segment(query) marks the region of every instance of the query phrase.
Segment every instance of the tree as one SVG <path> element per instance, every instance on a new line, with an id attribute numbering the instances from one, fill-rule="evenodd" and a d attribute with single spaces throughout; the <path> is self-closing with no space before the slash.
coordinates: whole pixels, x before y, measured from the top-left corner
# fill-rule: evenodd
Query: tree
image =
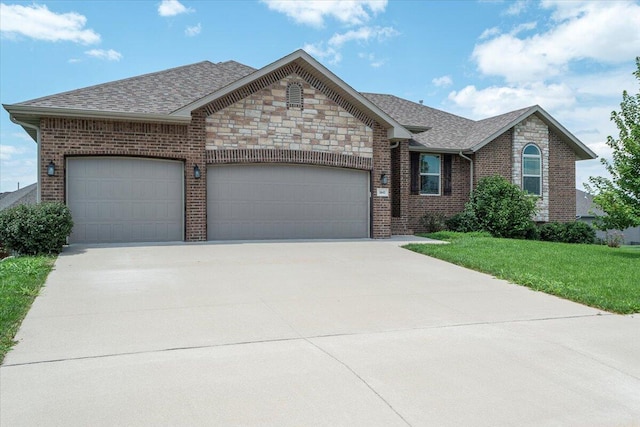
<path id="1" fill-rule="evenodd" d="M 611 120 L 615 122 L 619 130 L 619 138 L 615 139 L 610 135 L 607 140 L 607 145 L 613 149 L 612 162 L 604 158 L 600 160 L 611 175 L 611 179 L 603 177 L 590 177 L 589 181 L 596 191 L 594 202 L 607 214 L 596 218 L 596 226 L 601 229 L 623 229 L 640 225 L 640 92 L 634 95 L 629 95 L 625 89 L 622 100 L 620 112 L 614 111 L 611 115 Z M 633 73 L 640 82 L 640 57 L 636 57 L 637 70 Z M 591 191 L 590 186 L 586 188 Z"/>

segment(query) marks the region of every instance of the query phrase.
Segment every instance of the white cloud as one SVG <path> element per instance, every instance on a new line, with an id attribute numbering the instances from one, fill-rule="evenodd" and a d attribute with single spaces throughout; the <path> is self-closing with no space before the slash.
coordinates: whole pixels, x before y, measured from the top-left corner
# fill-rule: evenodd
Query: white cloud
<path id="1" fill-rule="evenodd" d="M 201 23 L 196 24 L 198 25 L 192 26 L 188 26 L 185 30 L 185 34 L 190 37 L 196 36 L 197 35 L 201 33 L 201 29 L 202 29 Z"/>
<path id="2" fill-rule="evenodd" d="M 186 7 L 181 3 L 177 0 L 162 0 L 158 7 L 158 11 L 159 15 L 165 17 L 178 15 L 179 14 L 193 12 L 194 10 Z"/>
<path id="3" fill-rule="evenodd" d="M 640 4 L 633 2 L 566 2 L 549 0 L 542 4 L 547 8 L 555 8 L 552 16 L 553 24 L 548 31 L 521 38 L 515 33 L 498 35 L 476 45 L 472 56 L 483 74 L 501 76 L 510 82 L 521 82 L 546 79 L 568 71 L 570 62 L 587 59 L 612 64 L 620 63 L 636 56 L 640 50 Z"/>
<path id="4" fill-rule="evenodd" d="M 384 59 L 380 59 L 375 56 L 375 54 L 371 53 L 359 53 L 358 56 L 359 58 L 367 60 L 372 68 L 378 68 L 385 64 L 387 61 Z"/>
<path id="5" fill-rule="evenodd" d="M 518 0 L 510 5 L 505 11 L 504 14 L 507 15 L 513 16 L 521 14 L 527 8 L 528 4 L 529 3 L 525 0 Z"/>
<path id="6" fill-rule="evenodd" d="M 12 159 L 16 154 L 21 154 L 25 152 L 26 151 L 22 148 L 10 145 L 0 145 L 0 160 L 4 161 L 8 161 Z"/>
<path id="7" fill-rule="evenodd" d="M 370 20 L 372 16 L 385 10 L 387 4 L 387 0 L 312 0 L 302 1 L 280 0 L 261 0 L 270 9 L 286 15 L 297 23 L 312 26 L 318 28 L 324 25 L 325 18 L 332 18 L 342 23 L 350 25 L 361 25 Z"/>
<path id="8" fill-rule="evenodd" d="M 71 58 L 66 62 L 73 64 L 73 63 L 77 63 L 82 62 L 82 60 L 78 58 Z"/>
<path id="9" fill-rule="evenodd" d="M 118 61 L 122 58 L 122 54 L 112 49 L 107 50 L 99 49 L 91 49 L 93 50 L 86 51 L 85 54 L 92 57 L 109 61 Z"/>
<path id="10" fill-rule="evenodd" d="M 365 26 L 357 29 L 348 31 L 342 34 L 335 34 L 329 39 L 328 44 L 335 47 L 339 47 L 348 42 L 353 41 L 360 41 L 365 42 L 371 39 L 375 39 L 379 41 L 383 41 L 387 39 L 399 35 L 398 31 L 391 27 L 371 27 Z"/>
<path id="11" fill-rule="evenodd" d="M 513 29 L 513 30 L 509 33 L 514 36 L 520 33 L 525 31 L 529 31 L 534 29 L 538 26 L 536 22 L 530 22 L 526 23 L 520 24 Z"/>
<path id="12" fill-rule="evenodd" d="M 327 43 L 321 42 L 313 44 L 308 43 L 303 46 L 303 49 L 313 56 L 321 59 L 326 60 L 330 63 L 335 64 L 341 61 L 342 57 L 340 50 L 345 44 L 354 41 L 364 43 L 374 40 L 381 42 L 387 39 L 399 35 L 398 31 L 391 27 L 374 27 L 364 26 L 354 30 L 350 30 L 344 33 L 336 33 L 329 39 Z M 384 61 L 381 63 L 380 61 L 370 64 L 375 67 L 383 65 Z"/>
<path id="13" fill-rule="evenodd" d="M 492 37 L 501 33 L 500 29 L 497 27 L 493 27 L 483 31 L 479 38 L 480 40 Z"/>
<path id="14" fill-rule="evenodd" d="M 451 76 L 447 75 L 439 77 L 432 79 L 432 81 L 433 85 L 437 87 L 447 87 L 452 85 L 453 83 Z"/>
<path id="15" fill-rule="evenodd" d="M 542 106 L 545 110 L 569 107 L 574 105 L 576 101 L 571 89 L 566 84 L 554 84 L 546 85 L 542 83 L 533 83 L 520 86 L 509 87 L 494 86 L 482 89 L 478 89 L 471 84 L 459 91 L 452 91 L 447 97 L 458 106 L 471 112 L 472 116 L 477 119 L 493 116 L 537 104 Z"/>
<path id="16" fill-rule="evenodd" d="M 8 37 L 23 36 L 37 40 L 52 41 L 69 41 L 84 44 L 92 44 L 100 42 L 100 35 L 92 30 L 84 28 L 87 21 L 86 17 L 75 12 L 63 13 L 56 13 L 51 11 L 44 5 L 31 5 L 27 6 L 17 5 L 8 5 L 0 3 L 0 14 L 2 18 L 0 22 L 0 32 Z"/>
<path id="17" fill-rule="evenodd" d="M 304 45 L 302 49 L 311 55 L 317 58 L 323 60 L 327 60 L 331 64 L 336 64 L 341 61 L 342 57 L 341 53 L 335 49 L 329 46 L 325 46 L 324 42 L 320 42 L 314 44 L 308 43 Z"/>

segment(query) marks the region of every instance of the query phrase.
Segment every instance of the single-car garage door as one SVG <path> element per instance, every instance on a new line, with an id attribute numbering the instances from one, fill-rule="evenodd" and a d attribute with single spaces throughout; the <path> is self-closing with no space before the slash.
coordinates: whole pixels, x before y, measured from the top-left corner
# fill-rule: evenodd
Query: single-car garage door
<path id="1" fill-rule="evenodd" d="M 369 171 L 301 165 L 257 165 L 218 165 L 209 167 L 207 173 L 207 194 L 208 240 L 283 239 L 312 238 L 356 238 L 369 236 Z"/>
<path id="2" fill-rule="evenodd" d="M 183 241 L 183 162 L 147 159 L 107 157 L 67 158 L 67 203 L 72 212 L 74 227 L 69 240 L 73 243 Z"/>

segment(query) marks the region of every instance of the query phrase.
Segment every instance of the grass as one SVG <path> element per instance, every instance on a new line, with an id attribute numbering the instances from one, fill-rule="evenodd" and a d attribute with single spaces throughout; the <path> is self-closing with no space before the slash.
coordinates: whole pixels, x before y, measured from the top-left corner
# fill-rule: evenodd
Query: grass
<path id="1" fill-rule="evenodd" d="M 15 258 L 6 259 L 0 263 L 0 364 L 4 359 L 6 354 L 16 342 L 14 337 L 21 323 L 39 292 L 53 266 L 56 257 L 38 256 L 24 256 Z"/>
<path id="2" fill-rule="evenodd" d="M 605 246 L 557 243 L 537 241 L 504 239 L 493 238 L 483 234 L 477 235 L 447 232 L 424 235 L 431 238 L 449 241 L 449 245 L 409 244 L 405 248 L 475 270 L 487 273 L 499 278 L 534 289 L 604 310 L 622 314 L 640 313 L 640 250 L 634 247 L 612 248 Z"/>

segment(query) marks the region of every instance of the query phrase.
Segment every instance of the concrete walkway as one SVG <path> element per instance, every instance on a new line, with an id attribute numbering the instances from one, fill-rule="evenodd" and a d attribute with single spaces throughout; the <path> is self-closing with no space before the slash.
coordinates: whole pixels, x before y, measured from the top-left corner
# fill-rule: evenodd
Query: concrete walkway
<path id="1" fill-rule="evenodd" d="M 614 315 L 540 293 L 399 248 L 400 241 L 353 241 L 194 244 L 113 247 L 76 246 L 65 249 L 17 336 L 21 343 L 9 354 L 0 370 L 0 426 L 212 425 L 337 426 L 462 426 L 532 425 L 595 426 L 640 425 L 640 318 Z"/>

